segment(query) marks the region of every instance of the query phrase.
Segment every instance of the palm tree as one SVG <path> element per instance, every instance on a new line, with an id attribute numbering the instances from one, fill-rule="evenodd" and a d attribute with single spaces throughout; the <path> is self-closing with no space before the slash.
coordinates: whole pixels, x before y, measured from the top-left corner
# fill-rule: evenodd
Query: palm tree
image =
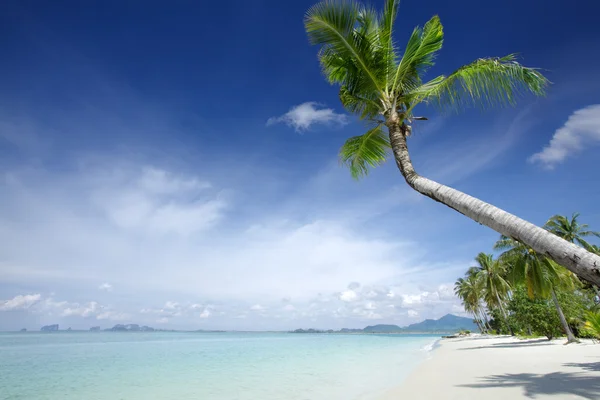
<path id="1" fill-rule="evenodd" d="M 547 231 L 483 201 L 419 175 L 413 167 L 407 145 L 414 121 L 427 118 L 414 115 L 415 107 L 421 103 L 434 104 L 444 109 L 459 109 L 470 104 L 485 106 L 500 104 L 513 104 L 520 94 L 529 93 L 543 96 L 548 81 L 539 71 L 519 65 L 514 55 L 497 58 L 481 58 L 460 68 L 447 76 L 439 76 L 427 81 L 423 80 L 424 73 L 434 64 L 434 60 L 443 43 L 443 26 L 436 15 L 422 27 L 415 28 L 408 41 L 403 54 L 399 54 L 393 38 L 393 30 L 398 8 L 399 0 L 385 0 L 383 13 L 351 0 L 325 0 L 309 8 L 305 18 L 305 28 L 311 42 L 320 46 L 319 58 L 325 75 L 331 84 L 340 84 L 339 96 L 344 108 L 370 123 L 370 128 L 365 134 L 348 139 L 340 151 L 341 160 L 348 165 L 353 176 L 358 178 L 366 174 L 370 168 L 382 164 L 392 154 L 401 173 L 410 187 L 431 198 L 506 236 L 524 243 L 538 252 L 546 255 L 589 281 L 600 284 L 600 274 L 595 272 L 600 264 L 600 257 L 553 235 Z"/>
<path id="2" fill-rule="evenodd" d="M 481 307 L 481 295 L 482 289 L 479 282 L 474 275 L 467 274 L 464 278 L 460 278 L 455 282 L 454 291 L 457 297 L 461 299 L 465 311 L 472 314 L 479 329 L 483 333 L 487 331 L 485 324 L 487 321 L 481 316 L 483 315 Z"/>
<path id="3" fill-rule="evenodd" d="M 574 213 L 569 220 L 569 218 L 565 216 L 557 215 L 552 216 L 546 223 L 544 227 L 549 231 L 558 236 L 572 243 L 578 244 L 585 248 L 589 251 L 593 251 L 594 246 L 588 243 L 584 238 L 592 236 L 600 237 L 600 232 L 588 230 L 588 224 L 579 224 L 578 220 L 577 220 L 580 215 L 579 213 Z"/>
<path id="4" fill-rule="evenodd" d="M 474 275 L 484 289 L 484 299 L 489 308 L 498 308 L 500 311 L 506 324 L 513 335 L 512 329 L 508 322 L 508 316 L 504 306 L 504 299 L 510 290 L 510 286 L 504 277 L 505 273 L 504 266 L 490 254 L 480 253 L 475 259 L 478 265 L 470 268 L 468 274 Z"/>
<path id="5" fill-rule="evenodd" d="M 600 233 L 595 231 L 588 230 L 588 224 L 579 224 L 578 219 L 580 213 L 573 213 L 570 219 L 566 216 L 556 215 L 552 216 L 546 223 L 544 226 L 547 230 L 560 237 L 572 243 L 575 243 L 580 245 L 587 250 L 595 254 L 600 254 L 598 247 L 587 242 L 584 238 L 591 236 L 600 237 Z M 597 285 L 591 284 L 597 295 L 600 295 L 600 292 Z"/>
<path id="6" fill-rule="evenodd" d="M 517 241 L 503 236 L 495 245 L 493 249 L 500 250 L 504 250 L 499 259 L 511 268 L 508 274 L 509 280 L 515 283 L 523 283 L 527 290 L 529 297 L 547 298 L 551 297 L 557 311 L 562 326 L 567 336 L 568 343 L 577 342 L 577 341 L 568 324 L 556 294 L 556 288 L 561 287 L 565 289 L 574 289 L 576 282 L 576 278 L 568 271 L 546 257 L 541 256 L 532 249 Z"/>

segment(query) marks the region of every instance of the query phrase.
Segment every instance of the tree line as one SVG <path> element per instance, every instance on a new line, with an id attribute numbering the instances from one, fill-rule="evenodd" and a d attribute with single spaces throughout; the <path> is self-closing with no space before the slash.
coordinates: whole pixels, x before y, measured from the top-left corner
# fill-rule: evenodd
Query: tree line
<path id="1" fill-rule="evenodd" d="M 545 336 L 551 339 L 558 336 L 566 335 L 568 343 L 577 342 L 579 337 L 588 337 L 600 339 L 600 291 L 596 285 L 577 276 L 545 255 L 537 252 L 527 245 L 506 236 L 502 236 L 492 247 L 499 255 L 480 253 L 475 259 L 476 265 L 469 268 L 463 276 L 455 282 L 455 294 L 461 299 L 465 310 L 472 315 L 481 332 L 530 336 Z M 547 231 L 590 252 L 600 255 L 600 248 L 586 240 L 591 237 L 600 237 L 600 233 L 589 229 L 588 225 L 579 222 L 579 214 L 575 213 L 570 217 L 559 215 L 552 216 L 544 226 Z"/>

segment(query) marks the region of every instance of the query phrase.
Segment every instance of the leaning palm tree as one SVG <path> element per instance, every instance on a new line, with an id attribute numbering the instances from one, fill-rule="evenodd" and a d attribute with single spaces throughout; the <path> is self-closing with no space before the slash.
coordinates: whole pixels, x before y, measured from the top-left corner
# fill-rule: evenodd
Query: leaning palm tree
<path id="1" fill-rule="evenodd" d="M 469 273 L 473 274 L 480 283 L 484 289 L 484 299 L 489 308 L 495 308 L 499 309 L 503 317 L 504 321 L 511 331 L 512 335 L 512 329 L 508 322 L 508 316 L 504 306 L 505 299 L 511 287 L 504 277 L 505 273 L 503 264 L 493 258 L 491 254 L 480 253 L 475 259 L 478 265 L 469 269 Z"/>
<path id="2" fill-rule="evenodd" d="M 577 341 L 568 324 L 563 311 L 556 294 L 556 289 L 560 288 L 568 290 L 573 290 L 578 283 L 576 278 L 568 271 L 548 258 L 541 256 L 532 249 L 519 242 L 503 236 L 494 246 L 494 250 L 504 250 L 499 259 L 505 264 L 510 266 L 509 276 L 509 280 L 515 284 L 523 283 L 527 290 L 529 297 L 547 298 L 551 297 L 554 304 L 562 326 L 567 336 L 568 343 L 577 342 Z"/>
<path id="3" fill-rule="evenodd" d="M 588 230 L 589 226 L 586 224 L 580 224 L 578 220 L 580 213 L 574 213 L 570 218 L 560 215 L 554 215 L 548 220 L 544 226 L 547 230 L 560 237 L 572 243 L 578 244 L 592 252 L 594 246 L 587 242 L 585 238 L 592 236 L 600 237 L 600 232 Z"/>
<path id="4" fill-rule="evenodd" d="M 459 278 L 455 283 L 454 290 L 456 296 L 461 299 L 465 311 L 472 314 L 481 333 L 486 333 L 485 319 L 482 318 L 481 299 L 482 288 L 479 282 L 474 275 L 467 275 L 463 278 Z"/>
<path id="5" fill-rule="evenodd" d="M 529 93 L 543 95 L 548 81 L 539 71 L 519 65 L 514 55 L 497 58 L 481 58 L 460 68 L 447 76 L 441 75 L 425 82 L 424 73 L 432 66 L 443 41 L 443 29 L 439 18 L 435 15 L 422 27 L 415 28 L 402 54 L 398 52 L 393 36 L 399 0 L 386 0 L 382 13 L 351 0 L 325 0 L 309 9 L 305 18 L 305 27 L 311 43 L 321 46 L 319 57 L 324 73 L 330 83 L 340 85 L 339 97 L 345 109 L 372 124 L 366 134 L 348 139 L 340 151 L 341 160 L 348 165 L 355 178 L 366 175 L 370 168 L 382 164 L 392 154 L 401 173 L 410 187 L 423 194 L 506 236 L 513 238 L 556 261 L 589 281 L 600 284 L 600 275 L 596 271 L 600 265 L 600 257 L 553 235 L 541 228 L 483 201 L 419 175 L 413 167 L 407 145 L 414 120 L 425 119 L 414 115 L 415 107 L 422 103 L 439 105 L 442 109 L 459 109 L 470 104 L 485 106 L 500 104 L 512 104 L 520 94 Z"/>

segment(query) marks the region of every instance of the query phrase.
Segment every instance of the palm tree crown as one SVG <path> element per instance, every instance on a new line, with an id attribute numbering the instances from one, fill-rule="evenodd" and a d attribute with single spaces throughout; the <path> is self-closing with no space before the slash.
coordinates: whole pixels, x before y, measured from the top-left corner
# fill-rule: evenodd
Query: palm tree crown
<path id="1" fill-rule="evenodd" d="M 593 250 L 593 246 L 587 242 L 584 238 L 592 236 L 600 237 L 600 232 L 588 230 L 588 224 L 580 224 L 578 221 L 579 213 L 574 213 L 569 220 L 568 217 L 560 215 L 554 215 L 546 222 L 545 227 L 547 230 L 564 239 L 570 242 L 578 244 L 592 252 Z"/>
<path id="2" fill-rule="evenodd" d="M 382 130 L 382 125 L 392 121 L 400 124 L 406 135 L 410 134 L 412 122 L 416 119 L 413 113 L 415 106 L 423 102 L 454 109 L 473 103 L 478 105 L 511 104 L 520 93 L 531 92 L 540 96 L 549 82 L 537 70 L 520 65 L 513 54 L 498 58 L 482 58 L 464 66 L 447 76 L 442 75 L 425 82 L 423 75 L 433 64 L 444 40 L 443 28 L 438 16 L 434 16 L 422 27 L 415 27 L 401 55 L 393 39 L 393 27 L 397 15 L 399 0 L 386 0 L 383 12 L 378 12 L 372 8 L 353 1 L 326 0 L 311 7 L 305 16 L 305 26 L 311 42 L 321 46 L 319 57 L 325 75 L 331 84 L 340 84 L 339 98 L 348 111 L 372 122 L 371 128 L 364 135 L 351 138 L 345 144 L 340 153 L 342 161 L 348 165 L 355 179 L 366 174 L 369 168 L 383 163 L 388 156 L 390 147 L 389 139 Z"/>
<path id="3" fill-rule="evenodd" d="M 495 307 L 502 308 L 502 300 L 510 290 L 510 286 L 504 277 L 505 273 L 504 266 L 490 254 L 480 253 L 475 259 L 478 265 L 469 269 L 469 274 L 474 274 L 478 280 L 480 280 L 484 290 L 486 303 L 491 306 Z"/>

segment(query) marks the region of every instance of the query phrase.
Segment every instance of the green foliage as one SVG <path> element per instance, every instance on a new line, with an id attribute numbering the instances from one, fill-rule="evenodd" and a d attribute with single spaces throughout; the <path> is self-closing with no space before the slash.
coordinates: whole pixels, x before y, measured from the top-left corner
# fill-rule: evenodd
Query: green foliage
<path id="1" fill-rule="evenodd" d="M 477 266 L 470 269 L 468 273 L 475 274 L 476 279 L 480 281 L 484 289 L 484 299 L 488 305 L 489 308 L 496 307 L 501 308 L 503 300 L 510 289 L 510 285 L 504 277 L 505 275 L 505 267 L 497 260 L 495 260 L 491 254 L 479 253 L 476 258 Z"/>
<path id="2" fill-rule="evenodd" d="M 549 339 L 562 335 L 561 325 L 555 308 L 550 300 L 539 298 L 530 298 L 525 287 L 521 285 L 513 290 L 511 301 L 509 301 L 508 308 L 511 313 L 509 319 L 516 331 L 522 334 L 537 336 L 545 336 Z"/>
<path id="3" fill-rule="evenodd" d="M 363 135 L 350 138 L 346 142 L 340 151 L 340 158 L 341 162 L 347 165 L 351 172 L 352 176 L 356 178 L 367 173 L 369 167 L 374 167 L 386 161 L 386 155 L 387 151 L 390 147 L 389 139 L 381 127 L 381 124 L 373 128 Z"/>
<path id="4" fill-rule="evenodd" d="M 511 334 L 511 325 L 509 325 L 510 318 L 506 320 L 499 309 L 490 309 L 489 311 L 491 318 L 489 324 L 492 329 L 492 334 L 496 334 L 505 335 Z"/>
<path id="5" fill-rule="evenodd" d="M 586 313 L 586 321 L 583 330 L 586 334 L 596 339 L 600 339 L 600 312 L 592 312 L 590 311 Z"/>
<path id="6" fill-rule="evenodd" d="M 424 102 L 456 110 L 472 104 L 483 106 L 502 104 L 512 104 L 519 95 L 527 92 L 542 96 L 549 81 L 537 70 L 520 65 L 513 54 L 505 57 L 482 58 L 462 67 L 447 76 L 441 75 L 424 83 L 424 74 L 432 66 L 444 40 L 443 27 L 439 18 L 435 15 L 422 27 L 415 28 L 402 52 L 398 51 L 393 41 L 394 23 L 398 12 L 399 0 L 385 0 L 383 12 L 378 12 L 369 6 L 350 0 L 325 0 L 308 9 L 304 22 L 310 43 L 320 46 L 319 59 L 324 74 L 329 83 L 340 85 L 340 99 L 345 108 L 362 119 L 375 120 L 395 118 L 409 130 L 413 120 L 412 112 L 417 105 Z M 353 138 L 343 148 L 339 155 L 355 177 L 363 176 L 372 168 L 382 163 L 390 154 L 387 147 L 369 141 L 369 151 L 360 151 L 365 148 L 357 145 L 358 138 Z"/>
<path id="7" fill-rule="evenodd" d="M 588 230 L 588 224 L 580 224 L 578 221 L 579 213 L 574 213 L 569 220 L 569 218 L 565 216 L 557 215 L 552 216 L 546 223 L 544 227 L 549 231 L 562 238 L 572 243 L 576 243 L 590 251 L 593 246 L 587 242 L 584 238 L 592 236 L 600 237 L 600 233 L 595 231 Z"/>
<path id="8" fill-rule="evenodd" d="M 530 298 L 524 285 L 518 285 L 513 291 L 508 306 L 510 313 L 509 322 L 516 332 L 520 335 L 546 336 L 550 339 L 564 334 L 553 302 L 549 299 L 538 297 Z M 593 294 L 587 290 L 577 290 L 573 291 L 557 290 L 557 297 L 571 329 L 576 336 L 585 337 L 586 333 L 583 329 L 585 321 L 585 316 L 594 305 Z"/>

